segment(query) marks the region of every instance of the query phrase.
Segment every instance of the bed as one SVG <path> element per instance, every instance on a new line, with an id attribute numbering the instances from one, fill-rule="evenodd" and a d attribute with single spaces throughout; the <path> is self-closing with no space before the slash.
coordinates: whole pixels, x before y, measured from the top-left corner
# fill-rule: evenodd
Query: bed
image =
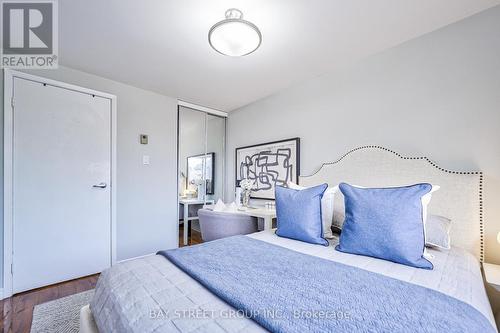
<path id="1" fill-rule="evenodd" d="M 240 237 L 245 237 L 324 260 L 325 265 L 329 263 L 359 269 L 379 275 L 390 281 L 396 280 L 409 285 L 422 287 L 458 301 L 470 307 L 470 312 L 476 312 L 491 325 L 492 331 L 496 331 L 493 315 L 484 287 L 480 267 L 484 257 L 482 202 L 482 174 L 478 172 L 459 172 L 446 170 L 424 157 L 407 157 L 385 148 L 376 146 L 367 146 L 352 150 L 335 162 L 324 164 L 315 174 L 299 179 L 302 185 L 313 185 L 323 182 L 334 184 L 344 181 L 366 186 L 391 186 L 422 182 L 427 182 L 441 185 L 441 190 L 434 196 L 429 209 L 430 213 L 446 216 L 453 220 L 451 235 L 453 247 L 450 251 L 428 250 L 433 256 L 434 270 L 418 269 L 374 258 L 343 253 L 333 250 L 339 239 L 331 239 L 328 247 L 315 245 L 276 236 L 271 230 Z M 81 310 L 81 331 L 86 332 L 260 332 L 267 331 L 264 327 L 246 316 L 238 316 L 238 311 L 215 294 L 213 289 L 205 286 L 162 255 L 155 255 L 118 264 L 102 273 L 97 285 L 95 295 L 90 305 Z M 336 198 L 335 205 L 334 224 L 342 222 L 343 206 L 342 198 Z M 331 281 L 338 284 L 343 281 Z M 229 316 L 220 314 L 234 314 Z"/>

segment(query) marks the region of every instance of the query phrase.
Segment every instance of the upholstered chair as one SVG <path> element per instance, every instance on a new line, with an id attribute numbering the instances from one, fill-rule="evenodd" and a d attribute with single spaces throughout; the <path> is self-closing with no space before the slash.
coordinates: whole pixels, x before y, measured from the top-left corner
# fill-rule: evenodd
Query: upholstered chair
<path id="1" fill-rule="evenodd" d="M 257 222 L 257 218 L 252 217 L 242 214 L 227 212 L 223 212 L 213 211 L 209 209 L 199 209 L 198 214 L 202 238 L 204 242 L 236 235 L 243 235 L 253 233 L 258 231 Z"/>

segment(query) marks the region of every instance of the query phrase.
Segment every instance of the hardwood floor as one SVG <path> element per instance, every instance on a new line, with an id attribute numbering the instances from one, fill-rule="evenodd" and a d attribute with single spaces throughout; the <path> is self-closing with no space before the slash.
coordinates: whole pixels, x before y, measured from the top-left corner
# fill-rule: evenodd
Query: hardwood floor
<path id="1" fill-rule="evenodd" d="M 32 290 L 14 295 L 13 297 L 0 301 L 3 309 L 0 315 L 2 332 L 23 333 L 30 332 L 33 312 L 34 307 L 39 304 L 88 290 L 93 289 L 98 279 L 99 274 L 89 276 L 45 287 Z"/>
<path id="2" fill-rule="evenodd" d="M 201 233 L 193 229 L 190 229 L 188 235 L 188 246 L 202 243 Z M 179 225 L 179 247 L 183 247 L 184 246 L 183 241 L 183 225 Z"/>
<path id="3" fill-rule="evenodd" d="M 0 332 L 11 333 L 29 333 L 30 331 L 34 307 L 39 304 L 88 290 L 93 289 L 98 281 L 99 274 L 89 276 L 77 279 L 17 294 L 10 298 L 0 301 L 0 306 L 4 310 L 0 312 Z M 201 234 L 193 229 L 188 240 L 188 245 L 192 245 L 202 243 Z M 179 231 L 179 247 L 183 246 L 183 228 L 181 224 Z"/>

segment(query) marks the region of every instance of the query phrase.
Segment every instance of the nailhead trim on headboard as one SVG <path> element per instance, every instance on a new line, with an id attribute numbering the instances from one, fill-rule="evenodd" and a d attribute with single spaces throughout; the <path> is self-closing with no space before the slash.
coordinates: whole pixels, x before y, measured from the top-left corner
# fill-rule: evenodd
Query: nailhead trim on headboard
<path id="1" fill-rule="evenodd" d="M 480 261 L 484 263 L 484 236 L 483 215 L 483 173 L 479 172 L 480 177 L 479 184 L 479 209 L 480 229 Z"/>
<path id="2" fill-rule="evenodd" d="M 428 158 L 424 156 L 420 157 L 412 157 L 404 156 L 399 153 L 387 148 L 381 146 L 373 145 L 368 145 L 355 148 L 349 151 L 335 161 L 322 164 L 320 168 L 315 172 L 313 174 L 300 177 L 310 177 L 315 175 L 321 170 L 323 166 L 336 164 L 343 160 L 347 156 L 352 153 L 359 150 L 366 149 L 378 149 L 386 151 L 391 153 L 403 159 L 408 160 L 424 160 L 437 169 L 443 172 L 452 174 L 469 175 L 479 175 L 479 215 L 480 243 L 480 262 L 484 262 L 484 236 L 483 213 L 483 173 L 480 171 L 455 171 L 446 169 L 441 167 L 434 162 Z"/>

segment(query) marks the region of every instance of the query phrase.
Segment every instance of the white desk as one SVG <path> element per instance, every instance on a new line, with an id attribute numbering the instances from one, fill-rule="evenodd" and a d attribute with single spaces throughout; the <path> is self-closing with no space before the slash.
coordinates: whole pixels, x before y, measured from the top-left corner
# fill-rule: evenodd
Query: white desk
<path id="1" fill-rule="evenodd" d="M 241 207 L 241 208 L 235 211 L 231 211 L 231 213 L 237 213 L 246 215 L 254 217 L 261 218 L 264 220 L 264 230 L 267 230 L 272 229 L 272 222 L 275 217 L 276 219 L 276 210 L 274 209 L 260 208 L 255 208 L 249 207 L 245 208 Z M 244 209 L 245 210 L 240 210 L 240 209 Z"/>
<path id="2" fill-rule="evenodd" d="M 180 198 L 179 203 L 183 205 L 183 224 L 184 228 L 183 233 L 183 241 L 184 245 L 188 245 L 188 237 L 189 221 L 195 220 L 199 218 L 196 214 L 196 216 L 189 217 L 189 206 L 192 205 L 196 205 L 213 204 L 215 200 L 211 200 L 189 199 L 184 199 Z"/>

